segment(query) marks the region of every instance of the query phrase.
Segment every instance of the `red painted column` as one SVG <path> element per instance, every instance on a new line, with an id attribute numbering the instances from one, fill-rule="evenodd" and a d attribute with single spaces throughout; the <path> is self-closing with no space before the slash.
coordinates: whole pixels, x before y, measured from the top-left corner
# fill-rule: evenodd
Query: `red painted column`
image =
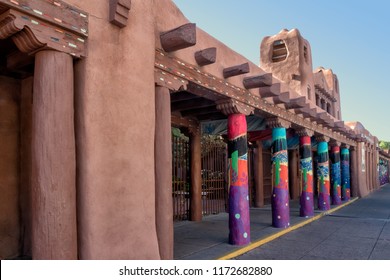
<path id="1" fill-rule="evenodd" d="M 228 147 L 229 169 L 230 180 L 229 197 L 229 242 L 234 245 L 245 245 L 250 243 L 250 226 L 249 207 L 248 184 L 247 150 L 247 129 L 246 116 L 243 114 L 230 114 L 228 117 Z"/>
<path id="2" fill-rule="evenodd" d="M 33 96 L 32 151 L 32 254 L 33 259 L 77 259 L 76 196 L 76 171 L 74 117 L 73 60 L 70 55 L 55 51 L 45 50 L 37 53 L 35 57 L 35 68 L 34 75 Z"/>
<path id="3" fill-rule="evenodd" d="M 300 217 L 310 217 L 314 216 L 314 207 L 313 184 L 313 167 L 312 160 L 311 141 L 311 137 L 306 133 L 300 136 L 300 161 L 301 183 L 300 210 Z"/>

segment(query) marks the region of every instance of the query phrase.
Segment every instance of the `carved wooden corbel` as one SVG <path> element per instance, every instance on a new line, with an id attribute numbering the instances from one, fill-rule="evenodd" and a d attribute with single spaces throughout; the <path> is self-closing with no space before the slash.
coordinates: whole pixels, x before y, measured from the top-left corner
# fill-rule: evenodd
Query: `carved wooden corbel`
<path id="1" fill-rule="evenodd" d="M 333 147 L 337 147 L 335 146 L 339 147 L 341 146 L 341 142 L 334 139 L 331 139 L 329 142 L 329 146 Z"/>
<path id="2" fill-rule="evenodd" d="M 110 8 L 109 19 L 110 23 L 111 23 L 121 28 L 127 26 L 128 16 L 129 18 L 129 12 L 131 8 L 131 0 L 110 0 Z"/>
<path id="3" fill-rule="evenodd" d="M 312 137 L 314 135 L 314 131 L 306 128 L 300 127 L 302 128 L 299 128 L 295 129 L 296 134 L 301 137 L 304 136 L 308 136 Z"/>
<path id="4" fill-rule="evenodd" d="M 317 142 L 328 142 L 330 141 L 330 137 L 323 135 L 316 135 L 315 138 Z"/>
<path id="5" fill-rule="evenodd" d="M 280 127 L 289 128 L 291 126 L 291 122 L 283 119 L 279 117 L 271 117 L 266 119 L 266 125 L 270 128 L 276 128 Z"/>
<path id="6" fill-rule="evenodd" d="M 217 106 L 216 106 L 218 110 L 221 110 L 225 115 L 236 114 L 241 114 L 248 115 L 253 114 L 254 110 L 254 108 L 232 99 L 223 99 L 225 100 L 220 100 L 216 102 Z"/>

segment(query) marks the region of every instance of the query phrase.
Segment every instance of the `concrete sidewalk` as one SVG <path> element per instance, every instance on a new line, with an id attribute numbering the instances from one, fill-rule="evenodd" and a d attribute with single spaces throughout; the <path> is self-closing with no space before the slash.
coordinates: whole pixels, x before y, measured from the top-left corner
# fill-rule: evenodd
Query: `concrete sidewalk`
<path id="1" fill-rule="evenodd" d="M 228 236 L 229 232 L 228 225 L 228 214 L 224 213 L 204 217 L 202 222 L 192 222 L 186 221 L 174 223 L 174 230 L 175 235 L 174 246 L 174 259 L 197 260 L 230 259 L 252 250 L 285 234 L 332 213 L 358 200 L 354 197 L 350 201 L 346 202 L 339 206 L 332 206 L 330 211 L 320 211 L 316 210 L 314 218 L 304 218 L 299 216 L 299 203 L 296 201 L 290 201 L 290 227 L 286 229 L 279 229 L 271 226 L 272 220 L 271 209 L 270 205 L 263 208 L 254 208 L 250 209 L 251 225 L 251 237 L 252 243 L 246 246 L 233 246 L 228 243 Z M 389 197 L 389 206 L 390 204 L 390 195 Z"/>

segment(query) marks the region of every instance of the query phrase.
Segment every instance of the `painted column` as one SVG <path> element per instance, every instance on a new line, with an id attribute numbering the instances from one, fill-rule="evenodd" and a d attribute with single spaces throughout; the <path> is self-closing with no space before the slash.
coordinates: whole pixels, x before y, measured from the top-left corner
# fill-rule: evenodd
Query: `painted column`
<path id="1" fill-rule="evenodd" d="M 289 188 L 291 199 L 294 200 L 298 199 L 300 196 L 300 191 L 299 164 L 299 151 L 298 149 L 294 149 L 289 151 L 288 152 L 288 156 L 289 164 L 288 162 L 289 169 L 288 174 L 289 172 Z"/>
<path id="2" fill-rule="evenodd" d="M 342 201 L 346 201 L 350 199 L 350 173 L 349 152 L 349 148 L 347 147 L 342 147 L 341 150 L 341 189 Z"/>
<path id="3" fill-rule="evenodd" d="M 168 88 L 159 86 L 156 86 L 155 91 L 155 145 L 154 149 L 155 157 L 155 205 L 156 227 L 160 258 L 164 260 L 169 259 L 173 259 L 173 236 L 172 181 L 172 160 L 171 127 L 170 93 Z"/>
<path id="4" fill-rule="evenodd" d="M 248 184 L 247 150 L 247 129 L 246 116 L 243 114 L 230 114 L 228 117 L 228 148 L 229 170 L 230 179 L 229 198 L 229 242 L 233 245 L 245 245 L 250 243 L 250 226 L 249 207 Z"/>
<path id="5" fill-rule="evenodd" d="M 323 138 L 325 137 L 320 137 L 317 147 L 318 164 L 317 169 L 317 173 L 318 195 L 318 208 L 321 210 L 330 210 L 330 185 L 329 166 L 328 141 Z"/>
<path id="6" fill-rule="evenodd" d="M 331 182 L 330 187 L 331 185 L 331 196 L 332 204 L 335 205 L 339 205 L 342 203 L 341 198 L 341 177 L 340 156 L 340 147 L 337 143 L 333 145 L 332 144 L 330 157 L 331 161 L 330 167 L 331 169 L 331 174 L 330 178 Z"/>
<path id="7" fill-rule="evenodd" d="M 290 224 L 289 197 L 288 170 L 288 157 L 286 135 L 286 128 L 282 127 L 274 127 L 272 130 L 272 175 L 273 173 L 272 184 L 273 188 L 271 201 L 272 207 L 272 226 L 279 228 L 287 228 Z"/>
<path id="8" fill-rule="evenodd" d="M 310 217 L 314 216 L 314 209 L 313 186 L 313 166 L 312 159 L 311 142 L 311 138 L 308 134 L 300 136 L 300 164 L 301 182 L 300 211 L 300 217 Z"/>
<path id="9" fill-rule="evenodd" d="M 191 160 L 191 187 L 190 191 L 191 195 L 190 202 L 190 221 L 202 221 L 202 188 L 201 165 L 201 133 L 199 127 L 194 128 L 190 129 L 190 138 Z"/>
<path id="10" fill-rule="evenodd" d="M 55 51 L 45 50 L 37 53 L 35 57 L 35 65 L 33 91 L 32 120 L 32 232 L 32 251 L 33 259 L 77 259 L 76 196 L 76 164 L 74 118 L 74 89 L 73 60 L 70 55 Z"/>

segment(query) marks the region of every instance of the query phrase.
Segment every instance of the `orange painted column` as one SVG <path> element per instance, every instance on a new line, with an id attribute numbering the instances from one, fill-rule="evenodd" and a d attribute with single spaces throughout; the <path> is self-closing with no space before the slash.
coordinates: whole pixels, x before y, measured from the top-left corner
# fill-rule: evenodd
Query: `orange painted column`
<path id="1" fill-rule="evenodd" d="M 74 116 L 74 89 L 73 60 L 70 55 L 55 51 L 46 50 L 36 53 L 33 92 L 32 150 L 32 259 L 77 259 L 76 196 L 76 168 L 75 145 Z"/>

